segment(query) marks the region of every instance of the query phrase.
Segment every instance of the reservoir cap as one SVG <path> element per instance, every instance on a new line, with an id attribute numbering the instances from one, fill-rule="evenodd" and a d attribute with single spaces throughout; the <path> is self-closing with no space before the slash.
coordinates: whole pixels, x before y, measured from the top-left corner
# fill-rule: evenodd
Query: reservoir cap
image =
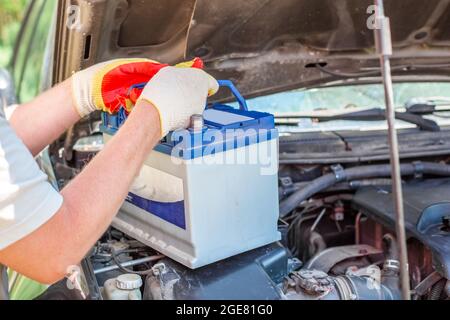
<path id="1" fill-rule="evenodd" d="M 126 290 L 132 290 L 139 289 L 142 285 L 143 284 L 142 279 L 139 275 L 135 274 L 125 274 L 116 278 L 116 285 L 119 289 Z"/>

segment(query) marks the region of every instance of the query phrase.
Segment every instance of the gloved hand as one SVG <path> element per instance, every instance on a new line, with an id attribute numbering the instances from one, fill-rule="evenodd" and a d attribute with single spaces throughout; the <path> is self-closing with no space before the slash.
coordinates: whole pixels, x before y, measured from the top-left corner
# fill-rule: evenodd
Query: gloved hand
<path id="1" fill-rule="evenodd" d="M 147 82 L 162 69 L 168 66 L 167 64 L 162 64 L 158 62 L 146 59 L 119 59 L 101 63 L 79 72 L 72 76 L 72 90 L 75 106 L 81 117 L 86 116 L 92 112 L 98 110 L 113 114 L 118 112 L 123 105 L 129 113 L 136 102 L 139 92 L 129 92 L 130 87 L 134 85 Z M 195 60 L 178 65 L 178 67 L 189 68 L 187 67 L 199 68 L 203 68 L 203 63 L 199 58 Z"/>
<path id="2" fill-rule="evenodd" d="M 144 89 L 137 103 L 141 101 L 146 101 L 152 104 L 159 112 L 162 132 L 162 137 L 166 136 L 169 132 L 177 129 L 189 127 L 190 122 L 190 117 L 195 114 L 202 114 L 206 104 L 207 97 L 215 94 L 219 88 L 217 81 L 211 76 L 202 70 L 193 68 L 166 67 L 158 72 L 149 82 Z"/>

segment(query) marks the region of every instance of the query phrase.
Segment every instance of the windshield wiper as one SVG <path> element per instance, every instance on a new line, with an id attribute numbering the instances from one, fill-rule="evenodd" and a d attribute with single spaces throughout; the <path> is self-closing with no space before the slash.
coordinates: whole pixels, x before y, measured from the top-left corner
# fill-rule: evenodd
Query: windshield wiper
<path id="1" fill-rule="evenodd" d="M 448 104 L 444 105 L 430 102 L 423 102 L 419 103 L 416 103 L 410 104 L 406 106 L 406 112 L 409 113 L 417 115 L 429 115 L 433 114 L 437 112 L 449 112 L 450 110 L 450 104 Z"/>
<path id="2" fill-rule="evenodd" d="M 304 115 L 284 117 L 280 115 L 278 119 L 288 118 L 289 119 L 314 119 L 319 122 L 323 122 L 339 120 L 358 121 L 381 121 L 386 120 L 385 110 L 380 108 L 373 108 L 360 111 L 331 115 Z M 404 121 L 413 124 L 417 126 L 422 130 L 435 132 L 440 131 L 440 127 L 435 121 L 423 118 L 420 114 L 417 114 L 409 112 L 395 112 L 396 119 Z M 290 125 L 295 124 L 288 120 L 285 125 Z"/>

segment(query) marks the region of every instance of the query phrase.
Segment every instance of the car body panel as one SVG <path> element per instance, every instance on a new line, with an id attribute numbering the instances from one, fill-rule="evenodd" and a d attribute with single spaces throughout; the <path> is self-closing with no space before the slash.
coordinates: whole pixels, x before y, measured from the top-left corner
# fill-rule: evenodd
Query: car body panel
<path id="1" fill-rule="evenodd" d="M 373 22 L 373 9 L 371 0 L 300 0 L 252 0 L 244 1 L 178 0 L 145 2 L 136 0 L 126 0 L 60 1 L 58 29 L 59 37 L 64 46 L 57 48 L 59 55 L 55 81 L 60 81 L 78 69 L 105 60 L 122 57 L 147 57 L 169 63 L 173 63 L 199 56 L 206 61 L 207 70 L 217 77 L 233 80 L 245 96 L 252 97 L 295 88 L 306 88 L 343 79 L 325 73 L 315 67 L 319 63 L 331 70 L 349 73 L 377 70 L 378 59 L 374 51 Z M 413 80 L 426 74 L 440 80 L 447 79 L 450 71 L 449 60 L 450 33 L 447 27 L 450 22 L 450 4 L 443 0 L 409 0 L 403 1 L 385 0 L 386 14 L 391 18 L 394 52 L 392 62 L 395 77 L 401 76 L 403 80 Z M 65 14 L 69 5 L 79 7 L 79 25 L 68 29 L 72 16 Z M 219 94 L 218 99 L 229 97 Z M 369 81 L 379 81 L 378 76 Z M 396 69 L 399 65 L 406 68 Z M 438 64 L 440 68 L 432 67 Z"/>

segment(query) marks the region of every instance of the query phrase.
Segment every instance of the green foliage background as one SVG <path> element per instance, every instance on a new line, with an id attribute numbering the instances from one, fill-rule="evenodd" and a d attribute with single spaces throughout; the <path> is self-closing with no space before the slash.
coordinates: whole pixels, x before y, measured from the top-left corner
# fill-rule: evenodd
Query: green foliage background
<path id="1" fill-rule="evenodd" d="M 29 0 L 0 0 L 0 67 L 6 66 L 10 60 L 11 55 L 16 37 L 20 27 L 20 23 Z"/>

